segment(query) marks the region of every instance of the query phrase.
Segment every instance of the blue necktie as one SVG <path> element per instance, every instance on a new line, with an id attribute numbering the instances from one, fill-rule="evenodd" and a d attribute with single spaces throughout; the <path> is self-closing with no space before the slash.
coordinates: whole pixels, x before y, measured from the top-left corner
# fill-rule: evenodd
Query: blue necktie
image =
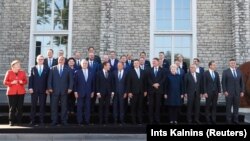
<path id="1" fill-rule="evenodd" d="M 62 76 L 63 70 L 61 65 L 60 68 L 60 76 Z"/>
<path id="2" fill-rule="evenodd" d="M 118 76 L 119 82 L 121 79 L 121 73 L 120 71 Z"/>
<path id="3" fill-rule="evenodd" d="M 237 78 L 237 75 L 235 69 L 233 71 L 234 78 Z"/>
<path id="4" fill-rule="evenodd" d="M 212 73 L 212 75 L 213 81 L 215 79 L 215 75 L 213 71 Z"/>
<path id="5" fill-rule="evenodd" d="M 158 72 L 156 67 L 154 73 L 156 78 L 157 75 L 157 71 Z"/>
<path id="6" fill-rule="evenodd" d="M 41 66 L 39 66 L 39 70 L 38 73 L 39 71 L 39 76 L 41 76 L 42 72 Z"/>

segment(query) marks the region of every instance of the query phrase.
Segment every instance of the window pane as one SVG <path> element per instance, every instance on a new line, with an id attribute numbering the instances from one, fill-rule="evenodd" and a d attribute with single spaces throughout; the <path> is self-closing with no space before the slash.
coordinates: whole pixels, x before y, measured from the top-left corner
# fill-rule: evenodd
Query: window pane
<path id="1" fill-rule="evenodd" d="M 52 28 L 52 19 L 51 8 L 52 10 L 51 3 L 53 1 L 49 0 L 38 0 L 37 11 L 37 19 L 36 30 L 41 31 L 47 30 L 51 30 Z"/>
<path id="2" fill-rule="evenodd" d="M 68 12 L 69 8 L 69 1 L 67 0 L 55 0 L 54 7 L 54 30 L 67 30 L 68 28 L 68 22 L 69 10 Z"/>
<path id="3" fill-rule="evenodd" d="M 174 0 L 175 2 L 175 9 L 181 9 L 186 8 L 190 8 L 190 0 Z"/>
<path id="4" fill-rule="evenodd" d="M 190 9 L 178 9 L 180 10 L 176 10 L 175 13 L 175 19 L 185 19 L 189 20 L 190 18 Z"/>
<path id="5" fill-rule="evenodd" d="M 191 54 L 192 56 L 191 51 L 192 47 L 191 40 L 191 36 L 186 36 L 182 35 L 184 36 L 175 36 L 174 39 L 174 50 L 175 54 L 173 55 L 177 56 L 178 54 L 182 54 L 184 57 L 185 61 L 189 62 L 191 58 Z"/>
<path id="6" fill-rule="evenodd" d="M 68 42 L 68 36 L 37 36 L 35 37 L 36 41 L 36 57 L 39 54 L 41 54 L 46 57 L 47 55 L 47 50 L 49 49 L 53 49 L 54 51 L 54 58 L 57 58 L 58 56 L 58 51 L 62 49 L 63 50 L 64 50 L 65 57 L 67 52 L 66 53 Z"/>
<path id="7" fill-rule="evenodd" d="M 175 23 L 175 30 L 191 30 L 191 21 L 189 20 L 176 20 Z"/>
<path id="8" fill-rule="evenodd" d="M 155 41 L 154 46 L 155 46 L 154 51 L 154 57 L 158 57 L 159 56 L 159 52 L 164 52 L 167 59 L 171 62 L 171 58 L 172 48 L 171 43 L 172 45 L 172 37 L 170 36 L 166 36 L 156 35 L 154 39 L 154 43 Z"/>
<path id="9" fill-rule="evenodd" d="M 156 11 L 156 29 L 157 31 L 162 30 L 171 30 L 172 28 L 172 23 L 171 25 L 172 20 L 171 13 L 171 0 L 157 0 Z"/>

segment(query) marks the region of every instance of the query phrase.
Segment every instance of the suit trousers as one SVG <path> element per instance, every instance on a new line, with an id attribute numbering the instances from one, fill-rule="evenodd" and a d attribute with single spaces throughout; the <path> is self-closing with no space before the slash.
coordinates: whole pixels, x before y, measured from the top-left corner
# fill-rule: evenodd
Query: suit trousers
<path id="1" fill-rule="evenodd" d="M 138 121 L 139 125 L 140 124 L 144 121 L 142 119 L 143 103 L 143 92 L 139 92 L 141 93 L 133 93 L 133 96 L 131 100 L 131 107 L 132 123 L 135 124 L 136 124 L 136 116 Z"/>
<path id="2" fill-rule="evenodd" d="M 212 93 L 208 93 L 208 98 L 206 98 L 206 100 L 205 113 L 207 122 L 210 122 L 210 117 L 211 115 L 212 122 L 216 122 L 216 111 L 218 96 L 218 92 L 217 94 L 214 90 Z M 209 109 L 212 108 L 211 110 Z"/>
<path id="3" fill-rule="evenodd" d="M 108 117 L 109 111 L 110 101 L 111 95 L 107 93 L 105 94 L 101 94 L 101 98 L 99 98 L 99 123 L 102 124 L 103 122 L 104 121 L 107 125 L 108 121 Z"/>
<path id="4" fill-rule="evenodd" d="M 46 105 L 45 101 L 46 95 L 45 93 L 34 93 L 32 94 L 31 95 L 31 109 L 30 118 L 32 122 L 35 122 L 36 111 L 38 100 L 39 102 L 39 119 L 40 123 L 43 123 L 44 122 L 45 108 L 45 103 Z"/>
<path id="5" fill-rule="evenodd" d="M 233 107 L 233 120 L 234 122 L 238 122 L 238 114 L 240 102 L 240 94 L 231 94 L 227 96 L 226 99 L 226 118 L 228 122 L 231 122 L 232 118 L 231 108 Z"/>
<path id="6" fill-rule="evenodd" d="M 9 107 L 9 120 L 10 122 L 14 122 L 21 123 L 23 111 L 24 95 L 8 95 Z"/>
<path id="7" fill-rule="evenodd" d="M 188 94 L 187 99 L 187 118 L 188 122 L 192 122 L 192 114 L 194 110 L 194 119 L 195 121 L 199 121 L 200 107 L 200 94 L 195 92 L 196 93 L 192 93 Z"/>
<path id="8" fill-rule="evenodd" d="M 61 123 L 67 123 L 67 102 L 68 94 L 64 93 L 62 94 L 52 94 L 52 98 L 51 111 L 51 115 L 52 123 L 57 123 L 58 121 L 58 108 L 60 102 L 61 110 Z"/>
<path id="9" fill-rule="evenodd" d="M 156 92 L 157 91 L 153 92 L 150 92 L 148 96 L 149 96 L 149 106 L 148 104 L 149 112 L 149 119 L 151 124 L 155 121 L 156 123 L 160 123 L 160 113 L 161 103 L 162 93 Z"/>

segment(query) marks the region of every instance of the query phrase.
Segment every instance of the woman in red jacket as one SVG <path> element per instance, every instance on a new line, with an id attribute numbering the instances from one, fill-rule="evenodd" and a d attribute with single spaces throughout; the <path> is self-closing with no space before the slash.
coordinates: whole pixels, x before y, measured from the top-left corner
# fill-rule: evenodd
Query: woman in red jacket
<path id="1" fill-rule="evenodd" d="M 9 125 L 12 126 L 14 125 L 14 121 L 15 122 L 20 125 L 22 117 L 22 112 L 24 100 L 25 88 L 26 83 L 27 85 L 27 79 L 26 74 L 23 70 L 22 72 L 20 62 L 21 61 L 15 60 L 11 63 L 11 69 L 6 72 L 5 77 L 3 83 L 6 87 L 7 85 L 7 90 L 6 95 L 8 96 L 9 106 Z M 16 113 L 17 111 L 17 115 Z"/>

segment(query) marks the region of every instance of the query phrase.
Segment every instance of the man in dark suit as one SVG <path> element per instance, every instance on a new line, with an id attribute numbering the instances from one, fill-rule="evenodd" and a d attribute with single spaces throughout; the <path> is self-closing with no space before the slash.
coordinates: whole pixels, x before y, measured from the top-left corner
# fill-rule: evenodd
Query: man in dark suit
<path id="1" fill-rule="evenodd" d="M 144 58 L 145 62 L 145 66 L 151 68 L 151 66 L 150 61 L 146 59 L 146 53 L 145 52 L 141 52 L 140 54 L 140 58 Z"/>
<path id="2" fill-rule="evenodd" d="M 110 57 L 109 62 L 111 66 L 110 71 L 112 72 L 116 70 L 117 70 L 117 65 L 119 61 L 116 59 L 116 55 L 115 51 L 111 51 L 110 53 Z"/>
<path id="3" fill-rule="evenodd" d="M 176 59 L 175 61 L 175 65 L 176 64 L 178 68 L 177 69 L 177 74 L 181 76 L 182 76 L 182 77 L 184 80 L 185 72 L 180 66 L 180 61 Z"/>
<path id="4" fill-rule="evenodd" d="M 200 99 L 202 95 L 201 90 L 202 85 L 201 84 L 201 77 L 199 73 L 196 73 L 196 66 L 197 65 L 194 64 L 190 65 L 190 69 L 188 73 L 185 75 L 184 80 L 184 95 L 186 99 L 187 97 L 187 120 L 189 124 L 192 123 L 192 112 L 194 107 L 194 121 L 196 124 L 200 124 L 199 118 L 200 110 Z"/>
<path id="5" fill-rule="evenodd" d="M 31 95 L 31 111 L 30 116 L 31 120 L 30 125 L 33 126 L 35 125 L 36 107 L 39 100 L 39 115 L 40 125 L 43 126 L 44 124 L 45 106 L 46 102 L 45 97 L 46 99 L 46 93 L 48 93 L 47 88 L 47 83 L 49 71 L 49 68 L 48 68 L 43 65 L 44 61 L 44 57 L 42 55 L 38 55 L 37 58 L 37 65 L 31 68 L 31 72 L 29 78 L 29 84 L 28 89 L 29 87 L 29 92 Z"/>
<path id="6" fill-rule="evenodd" d="M 81 69 L 81 59 L 82 61 L 81 57 L 81 53 L 78 51 L 76 51 L 75 54 L 74 58 L 76 62 L 75 63 L 74 69 L 75 68 L 77 70 Z"/>
<path id="7" fill-rule="evenodd" d="M 180 63 L 179 67 L 184 70 L 184 74 L 186 74 L 188 71 L 188 67 L 186 62 L 184 62 L 184 58 L 180 53 L 177 57 L 177 59 Z"/>
<path id="8" fill-rule="evenodd" d="M 205 71 L 203 77 L 203 82 L 204 88 L 203 86 L 204 92 L 204 96 L 206 99 L 206 104 L 205 109 L 206 119 L 207 123 L 211 124 L 210 113 L 211 113 L 212 123 L 215 124 L 216 124 L 216 109 L 219 92 L 220 94 L 221 92 L 220 80 L 218 72 L 216 72 L 216 65 L 215 61 L 210 61 L 208 65 L 209 66 L 209 70 Z M 210 108 L 212 104 L 212 114 L 210 111 Z"/>
<path id="9" fill-rule="evenodd" d="M 127 57 L 126 62 L 126 67 L 128 68 L 128 72 L 130 69 L 133 69 L 133 62 L 132 55 L 131 54 L 127 54 L 127 55 L 126 59 Z"/>
<path id="10" fill-rule="evenodd" d="M 60 57 L 64 57 L 64 58 L 65 59 L 64 63 L 65 61 L 64 65 L 68 66 L 67 61 L 68 63 L 66 56 L 65 58 L 64 55 L 64 51 L 63 50 L 59 50 L 58 53 L 58 58 L 56 60 L 58 61 L 59 56 Z M 58 62 L 56 63 L 58 64 Z"/>
<path id="11" fill-rule="evenodd" d="M 203 75 L 205 71 L 204 67 L 202 67 L 200 66 L 200 62 L 199 58 L 194 58 L 193 60 L 193 64 L 197 65 L 196 66 L 196 72 L 200 74 L 201 80 L 201 85 L 202 85 L 201 89 L 201 93 L 204 94 L 203 85 L 203 81 L 204 83 L 203 79 Z"/>
<path id="12" fill-rule="evenodd" d="M 229 62 L 230 68 L 227 69 L 223 71 L 222 80 L 222 86 L 224 94 L 226 98 L 226 114 L 227 114 L 226 118 L 228 123 L 230 124 L 232 119 L 231 107 L 232 108 L 233 106 L 233 122 L 236 124 L 240 123 L 239 122 L 238 117 L 238 113 L 240 101 L 240 97 L 243 97 L 244 95 L 244 85 L 242 75 L 240 71 L 236 67 L 236 61 L 235 59 L 231 59 Z"/>
<path id="13" fill-rule="evenodd" d="M 88 68 L 92 70 L 92 72 L 96 73 L 96 71 L 97 73 L 100 69 L 101 71 L 100 64 L 94 60 L 94 53 L 89 53 L 88 56 L 88 61 L 87 59 L 88 63 Z"/>
<path id="14" fill-rule="evenodd" d="M 54 49 L 48 49 L 47 54 L 47 58 L 45 58 L 44 62 L 44 66 L 50 68 L 54 67 L 53 66 L 57 65 L 57 60 L 53 58 L 54 51 L 52 50 Z"/>
<path id="15" fill-rule="evenodd" d="M 169 62 L 165 57 L 165 56 L 164 52 L 159 52 L 159 60 L 162 62 L 162 66 L 161 67 L 166 70 L 169 71 L 170 70 L 169 66 L 170 68 L 170 63 Z"/>
<path id="16" fill-rule="evenodd" d="M 93 53 L 94 55 L 94 61 L 98 63 L 100 66 L 101 64 L 101 58 L 97 55 L 95 55 L 95 51 L 94 47 L 90 46 L 88 49 L 88 53 Z M 87 56 L 86 60 L 90 59 L 88 57 Z"/>
<path id="17" fill-rule="evenodd" d="M 104 120 L 105 124 L 109 123 L 108 122 L 109 107 L 111 98 L 113 98 L 114 94 L 113 88 L 113 77 L 111 72 L 110 71 L 110 64 L 107 62 L 103 62 L 103 70 L 99 71 L 96 75 L 96 85 L 97 97 L 99 100 L 99 123 L 102 124 Z"/>
<path id="18" fill-rule="evenodd" d="M 150 70 L 147 75 L 148 77 L 148 85 L 146 85 L 150 87 L 148 89 L 149 111 L 149 116 L 150 124 L 153 124 L 155 121 L 158 125 L 160 122 L 160 115 L 161 99 L 162 98 L 164 93 L 164 89 L 165 75 L 163 69 L 159 67 L 159 60 L 158 58 L 154 58 L 152 64 L 153 62 L 153 66 Z"/>
<path id="19" fill-rule="evenodd" d="M 90 112 L 91 98 L 93 98 L 94 94 L 95 80 L 94 76 L 95 76 L 94 72 L 90 69 L 88 69 L 88 61 L 84 59 L 84 60 L 81 61 L 81 68 L 83 68 L 79 70 L 75 73 L 74 84 L 74 94 L 77 99 L 77 121 L 80 126 L 83 124 L 83 110 L 81 109 L 85 109 L 84 110 L 85 123 L 88 125 L 90 121 Z"/>
<path id="20" fill-rule="evenodd" d="M 141 69 L 146 71 L 150 69 L 150 67 L 146 65 L 145 64 L 145 59 L 143 58 L 139 58 L 140 68 Z"/>
<path id="21" fill-rule="evenodd" d="M 120 61 L 117 65 L 118 70 L 115 70 L 113 73 L 113 79 L 115 91 L 114 91 L 115 93 L 113 101 L 113 113 L 114 123 L 116 124 L 119 118 L 121 124 L 124 124 L 124 109 L 125 99 L 127 96 L 127 78 L 127 74 L 128 72 L 123 69 L 123 65 L 125 65 L 121 62 Z"/>
<path id="22" fill-rule="evenodd" d="M 139 64 L 139 60 L 137 59 L 135 60 L 134 61 L 134 69 L 131 69 L 129 73 L 128 80 L 127 85 L 128 83 L 128 98 L 129 98 L 131 103 L 131 107 L 132 123 L 134 124 L 138 123 L 136 121 L 136 116 L 139 124 L 142 124 L 143 120 L 142 118 L 143 102 L 143 97 L 147 95 L 146 88 L 145 74 L 144 70 L 140 69 Z"/>
<path id="23" fill-rule="evenodd" d="M 55 126 L 56 126 L 58 122 L 58 108 L 60 102 L 61 108 L 61 121 L 62 125 L 67 125 L 67 99 L 69 92 L 70 94 L 73 88 L 73 77 L 72 73 L 68 67 L 64 65 L 65 63 L 65 58 L 61 56 L 61 57 L 58 58 L 58 65 L 51 68 L 48 79 L 48 87 L 49 91 L 52 95 L 51 114 L 52 124 L 50 125 Z"/>

